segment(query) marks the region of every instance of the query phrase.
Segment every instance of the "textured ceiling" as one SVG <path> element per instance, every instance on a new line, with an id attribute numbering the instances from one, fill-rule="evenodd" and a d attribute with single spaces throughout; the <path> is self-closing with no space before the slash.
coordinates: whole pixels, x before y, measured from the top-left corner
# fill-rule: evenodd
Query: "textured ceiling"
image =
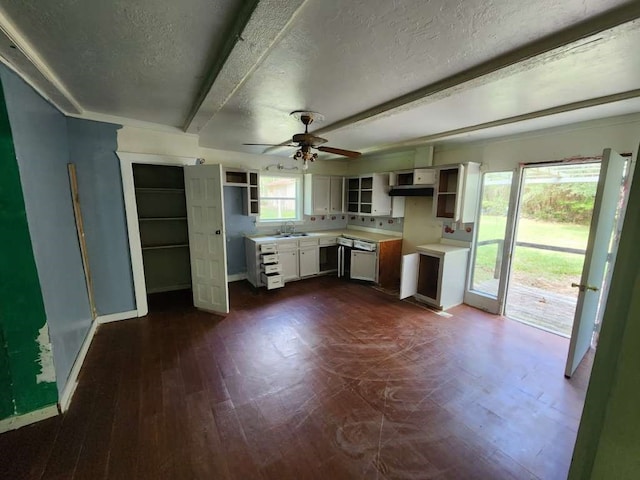
<path id="1" fill-rule="evenodd" d="M 636 111 L 640 85 L 640 56 L 636 54 L 640 38 L 640 2 L 609 0 L 486 0 L 482 2 L 458 0 L 353 0 L 346 2 L 331 0 L 259 1 L 251 17 L 242 18 L 243 0 L 140 0 L 136 1 L 60 0 L 50 2 L 0 0 L 0 26 L 6 38 L 0 39 L 0 55 L 65 111 L 91 117 L 106 115 L 176 127 L 199 134 L 202 146 L 256 153 L 265 150 L 241 145 L 245 142 L 281 143 L 302 128 L 289 114 L 292 110 L 309 109 L 324 113 L 326 122 L 316 125 L 332 146 L 373 151 L 446 137 L 469 138 L 536 128 Z M 284 149 L 271 149 L 268 153 L 287 154 Z"/>

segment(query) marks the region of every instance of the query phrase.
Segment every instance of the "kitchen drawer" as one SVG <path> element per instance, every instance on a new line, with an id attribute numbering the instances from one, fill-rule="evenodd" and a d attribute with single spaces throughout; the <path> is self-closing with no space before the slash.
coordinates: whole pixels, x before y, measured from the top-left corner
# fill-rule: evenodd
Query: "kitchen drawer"
<path id="1" fill-rule="evenodd" d="M 277 244 L 273 243 L 264 243 L 259 245 L 261 254 L 262 253 L 277 253 L 278 249 Z"/>
<path id="2" fill-rule="evenodd" d="M 296 250 L 298 247 L 298 240 L 287 240 L 281 241 L 283 240 L 279 241 L 278 242 L 278 250 L 282 252 L 285 251 L 289 251 Z"/>
<path id="3" fill-rule="evenodd" d="M 261 265 L 263 271 L 267 274 L 280 273 L 282 272 L 282 265 L 278 263 L 275 264 Z"/>
<path id="4" fill-rule="evenodd" d="M 336 245 L 337 243 L 337 238 L 335 237 L 320 237 L 319 240 L 319 245 Z"/>
<path id="5" fill-rule="evenodd" d="M 302 247 L 310 246 L 314 246 L 318 245 L 318 238 L 304 238 L 299 239 L 299 246 Z"/>
<path id="6" fill-rule="evenodd" d="M 262 258 L 261 260 L 263 264 L 269 264 L 278 263 L 279 261 L 279 255 L 276 253 L 272 253 L 268 254 L 262 254 Z"/>
<path id="7" fill-rule="evenodd" d="M 262 272 L 261 277 L 262 281 L 269 290 L 277 288 L 280 288 L 284 286 L 284 281 L 282 275 L 278 274 L 274 274 L 268 275 Z"/>

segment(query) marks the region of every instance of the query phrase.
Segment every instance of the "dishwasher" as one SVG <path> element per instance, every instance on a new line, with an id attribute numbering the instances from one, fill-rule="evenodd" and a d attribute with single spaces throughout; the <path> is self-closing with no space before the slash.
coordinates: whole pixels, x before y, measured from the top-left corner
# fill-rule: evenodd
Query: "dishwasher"
<path id="1" fill-rule="evenodd" d="M 345 237 L 338 237 L 337 241 L 338 245 L 338 277 L 349 279 L 363 280 L 377 282 L 377 243 Z"/>

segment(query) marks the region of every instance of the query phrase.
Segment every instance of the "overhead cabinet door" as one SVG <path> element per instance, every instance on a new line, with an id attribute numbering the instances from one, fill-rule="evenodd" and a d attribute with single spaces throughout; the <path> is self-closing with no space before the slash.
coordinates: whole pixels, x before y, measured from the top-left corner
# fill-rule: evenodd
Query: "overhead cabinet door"
<path id="1" fill-rule="evenodd" d="M 194 304 L 197 308 L 221 314 L 229 313 L 226 261 L 226 248 L 224 226 L 224 211 L 222 193 L 222 171 L 220 165 L 198 165 L 184 167 L 185 187 L 191 260 L 192 283 Z"/>

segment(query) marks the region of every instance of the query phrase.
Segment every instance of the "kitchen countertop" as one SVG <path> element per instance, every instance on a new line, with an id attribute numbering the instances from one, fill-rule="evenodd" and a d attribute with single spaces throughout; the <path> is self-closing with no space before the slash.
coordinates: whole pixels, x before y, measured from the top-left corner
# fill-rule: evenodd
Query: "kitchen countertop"
<path id="1" fill-rule="evenodd" d="M 446 244 L 438 243 L 440 244 L 428 244 L 416 246 L 416 250 L 419 251 L 431 253 L 447 253 L 466 250 L 467 252 L 469 249 L 468 247 L 464 247 Z"/>
<path id="2" fill-rule="evenodd" d="M 321 231 L 311 232 L 304 232 L 308 235 L 291 237 L 281 237 L 267 234 L 263 235 L 259 234 L 247 236 L 257 242 L 273 241 L 291 239 L 296 239 L 313 238 L 335 236 L 343 236 L 350 238 L 374 242 L 378 243 L 395 240 L 401 240 L 402 237 L 358 230 L 346 229 L 342 230 Z"/>

